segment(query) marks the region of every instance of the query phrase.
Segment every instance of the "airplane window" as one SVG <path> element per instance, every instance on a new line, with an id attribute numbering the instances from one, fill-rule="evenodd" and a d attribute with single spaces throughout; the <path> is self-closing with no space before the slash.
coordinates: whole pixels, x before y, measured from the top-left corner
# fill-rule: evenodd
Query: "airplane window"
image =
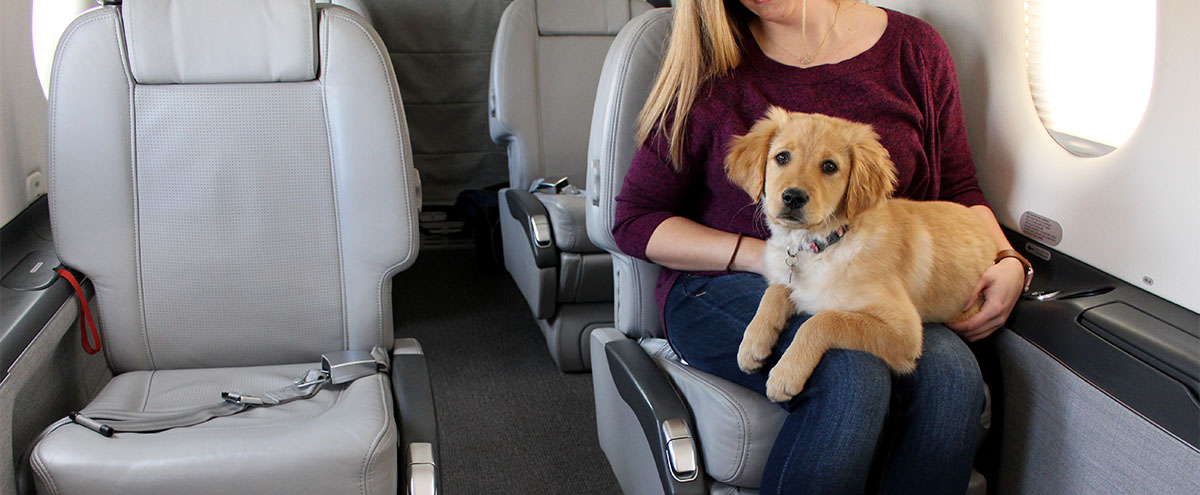
<path id="1" fill-rule="evenodd" d="M 1071 152 L 1083 156 L 1098 156 L 1106 154 L 1125 142 L 1140 122 L 1148 101 L 1153 75 L 1155 56 L 1156 0 L 1029 0 L 1024 3 L 1026 27 L 1026 60 L 1033 99 L 1041 120 L 1054 139 Z"/>
<path id="2" fill-rule="evenodd" d="M 36 71 L 42 86 L 44 94 L 48 95 L 51 67 L 59 38 L 64 30 L 78 14 L 95 5 L 93 0 L 32 0 L 31 31 Z"/>

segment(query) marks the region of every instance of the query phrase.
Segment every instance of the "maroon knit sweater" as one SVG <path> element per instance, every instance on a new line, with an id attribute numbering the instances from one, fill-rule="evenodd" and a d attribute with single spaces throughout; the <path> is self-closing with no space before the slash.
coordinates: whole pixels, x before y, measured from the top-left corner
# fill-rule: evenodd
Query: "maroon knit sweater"
<path id="1" fill-rule="evenodd" d="M 654 230 L 667 218 L 679 215 L 716 229 L 765 239 L 769 233 L 753 199 L 728 180 L 722 165 L 731 136 L 745 134 L 771 104 L 793 111 L 825 114 L 872 125 L 898 168 L 897 197 L 921 200 L 947 200 L 970 206 L 986 203 L 974 176 L 975 172 L 965 130 L 955 69 L 948 48 L 934 29 L 922 20 L 887 9 L 888 25 L 875 46 L 851 59 L 835 64 L 801 68 L 784 65 L 767 57 L 748 33 L 743 37 L 742 62 L 730 74 L 707 82 L 698 93 L 686 125 L 684 171 L 676 172 L 670 164 L 667 140 L 662 134 L 653 134 L 648 143 L 637 151 L 616 202 L 614 237 L 622 252 L 646 260 L 645 247 Z M 655 289 L 660 311 L 680 272 L 664 268 Z"/>

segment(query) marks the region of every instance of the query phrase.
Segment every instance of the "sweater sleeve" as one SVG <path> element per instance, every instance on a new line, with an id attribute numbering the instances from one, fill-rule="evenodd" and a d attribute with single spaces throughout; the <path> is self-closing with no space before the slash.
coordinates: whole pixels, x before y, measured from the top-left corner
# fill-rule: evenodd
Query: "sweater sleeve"
<path id="1" fill-rule="evenodd" d="M 927 45 L 933 89 L 932 100 L 937 134 L 935 142 L 940 147 L 935 152 L 940 162 L 940 191 L 938 199 L 970 206 L 987 204 L 975 175 L 975 168 L 969 143 L 967 138 L 956 70 L 949 50 L 943 39 L 930 27 Z"/>
<path id="2" fill-rule="evenodd" d="M 615 200 L 614 239 L 621 251 L 628 255 L 649 261 L 645 253 L 647 244 L 654 230 L 666 219 L 679 215 L 692 173 L 687 167 L 682 171 L 676 171 L 671 165 L 668 142 L 663 134 L 654 132 L 646 144 L 637 150 L 623 184 L 621 191 Z"/>

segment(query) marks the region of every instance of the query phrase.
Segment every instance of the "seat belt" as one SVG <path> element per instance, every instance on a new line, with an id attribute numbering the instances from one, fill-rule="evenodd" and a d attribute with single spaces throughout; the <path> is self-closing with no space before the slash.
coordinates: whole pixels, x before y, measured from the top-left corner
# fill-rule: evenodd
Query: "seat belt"
<path id="1" fill-rule="evenodd" d="M 79 322 L 83 349 L 89 354 L 95 354 L 101 350 L 101 345 L 100 336 L 96 324 L 94 323 L 87 299 L 80 283 L 72 273 L 67 268 L 59 268 L 55 271 L 70 284 L 75 292 L 79 302 L 80 310 Z"/>
<path id="2" fill-rule="evenodd" d="M 226 391 L 221 393 L 221 402 L 189 409 L 169 411 L 129 411 L 110 409 L 87 409 L 69 414 L 67 419 L 106 437 L 111 437 L 114 433 L 131 432 L 145 433 L 156 432 L 203 423 L 215 418 L 230 416 L 255 407 L 271 407 L 313 397 L 326 385 L 339 385 L 381 372 L 387 372 L 390 365 L 388 353 L 384 348 L 377 346 L 369 352 L 360 350 L 338 351 L 322 355 L 321 369 L 308 370 L 303 376 L 284 386 L 256 396 Z M 54 428 L 68 422 L 62 421 L 52 426 Z"/>

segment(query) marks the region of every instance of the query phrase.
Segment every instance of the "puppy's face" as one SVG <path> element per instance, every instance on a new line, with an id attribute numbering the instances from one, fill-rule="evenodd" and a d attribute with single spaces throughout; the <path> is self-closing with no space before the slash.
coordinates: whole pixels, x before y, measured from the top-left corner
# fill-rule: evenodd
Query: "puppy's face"
<path id="1" fill-rule="evenodd" d="M 761 199 L 760 207 L 769 221 L 790 228 L 814 229 L 848 221 L 887 198 L 894 189 L 895 168 L 870 126 L 817 114 L 791 113 L 773 106 L 745 135 L 734 138 L 724 164 L 731 180 L 753 197 Z"/>

